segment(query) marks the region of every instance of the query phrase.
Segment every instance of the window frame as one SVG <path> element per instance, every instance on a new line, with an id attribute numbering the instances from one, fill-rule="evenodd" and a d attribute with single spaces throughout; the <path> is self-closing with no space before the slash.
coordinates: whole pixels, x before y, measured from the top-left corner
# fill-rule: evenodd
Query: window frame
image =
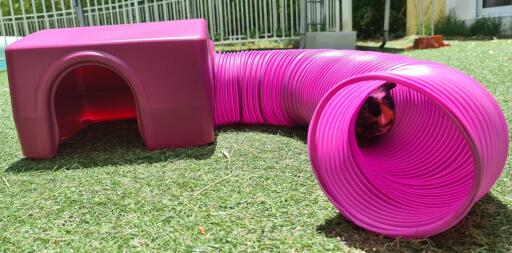
<path id="1" fill-rule="evenodd" d="M 512 5 L 493 7 L 491 7 L 483 8 L 483 0 L 477 0 L 477 17 L 497 17 L 508 16 L 512 16 Z"/>

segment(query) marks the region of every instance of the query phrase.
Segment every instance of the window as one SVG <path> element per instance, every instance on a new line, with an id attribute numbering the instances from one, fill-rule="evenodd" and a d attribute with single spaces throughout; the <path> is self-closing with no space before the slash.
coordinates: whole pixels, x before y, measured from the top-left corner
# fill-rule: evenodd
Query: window
<path id="1" fill-rule="evenodd" d="M 512 0 L 483 0 L 483 4 L 482 6 L 483 8 L 498 7 L 503 6 L 512 5 Z"/>
<path id="2" fill-rule="evenodd" d="M 512 0 L 477 0 L 477 16 L 482 17 L 495 17 L 508 16 L 512 16 Z"/>

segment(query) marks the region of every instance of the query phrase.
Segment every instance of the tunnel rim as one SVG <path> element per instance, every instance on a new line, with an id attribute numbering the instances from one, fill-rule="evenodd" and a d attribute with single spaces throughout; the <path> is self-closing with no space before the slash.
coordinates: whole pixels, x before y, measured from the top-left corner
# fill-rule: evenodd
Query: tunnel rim
<path id="1" fill-rule="evenodd" d="M 368 73 L 356 76 L 343 81 L 335 85 L 326 93 L 317 106 L 310 121 L 307 138 L 309 155 L 313 172 L 320 187 L 333 205 L 345 215 L 348 219 L 362 227 L 369 229 L 364 223 L 360 222 L 358 218 L 346 211 L 340 203 L 336 202 L 325 189 L 316 168 L 319 168 L 318 164 L 316 140 L 317 126 L 322 114 L 328 103 L 337 93 L 346 87 L 360 82 L 369 81 L 374 81 L 393 82 L 410 89 L 429 99 L 438 106 L 440 110 L 447 115 L 461 134 L 470 149 L 474 163 L 473 168 L 473 182 L 470 193 L 464 199 L 459 209 L 448 216 L 436 222 L 434 226 L 416 228 L 414 232 L 405 234 L 395 233 L 385 229 L 371 228 L 375 232 L 388 236 L 395 237 L 399 236 L 403 238 L 422 238 L 431 236 L 447 230 L 454 226 L 468 214 L 476 200 L 477 195 L 482 179 L 482 165 L 478 149 L 474 140 L 466 127 L 447 104 L 415 83 L 422 81 L 411 75 L 406 75 L 399 73 L 395 73 L 392 71 Z M 352 121 L 356 116 L 351 116 Z"/>

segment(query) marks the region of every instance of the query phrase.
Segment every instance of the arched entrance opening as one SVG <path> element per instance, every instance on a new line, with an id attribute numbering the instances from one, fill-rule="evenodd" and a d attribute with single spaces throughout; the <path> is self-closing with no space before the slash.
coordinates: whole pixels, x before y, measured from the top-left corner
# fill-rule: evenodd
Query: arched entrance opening
<path id="1" fill-rule="evenodd" d="M 58 127 L 59 139 L 62 140 L 69 138 L 88 125 L 92 123 L 116 120 L 137 119 L 136 104 L 134 95 L 127 81 L 117 72 L 107 66 L 95 64 L 84 64 L 75 67 L 65 73 L 62 77 L 58 79 L 54 96 L 54 109 Z"/>

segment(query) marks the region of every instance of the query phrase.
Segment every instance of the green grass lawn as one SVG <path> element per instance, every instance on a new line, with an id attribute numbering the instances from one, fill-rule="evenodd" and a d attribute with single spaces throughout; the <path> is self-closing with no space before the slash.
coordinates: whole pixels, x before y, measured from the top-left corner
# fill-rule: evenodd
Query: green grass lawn
<path id="1" fill-rule="evenodd" d="M 298 129 L 259 127 L 229 127 L 216 130 L 216 144 L 206 147 L 176 150 L 146 151 L 134 122 L 112 122 L 91 126 L 60 146 L 58 157 L 44 161 L 30 161 L 22 157 L 11 113 L 6 73 L 0 74 L 0 251 L 152 251 L 156 250 L 177 251 L 311 251 L 383 252 L 464 251 L 497 252 L 512 251 L 512 163 L 510 157 L 505 171 L 492 192 L 473 208 L 469 215 L 453 229 L 426 240 L 407 241 L 384 238 L 356 227 L 338 214 L 319 188 L 310 167 L 305 143 L 306 131 Z M 508 122 L 512 126 L 512 40 L 452 42 L 452 47 L 434 50 L 412 51 L 393 50 L 413 57 L 443 62 L 467 72 L 482 82 L 495 96 L 505 112 Z M 223 153 L 229 153 L 230 161 Z"/>

